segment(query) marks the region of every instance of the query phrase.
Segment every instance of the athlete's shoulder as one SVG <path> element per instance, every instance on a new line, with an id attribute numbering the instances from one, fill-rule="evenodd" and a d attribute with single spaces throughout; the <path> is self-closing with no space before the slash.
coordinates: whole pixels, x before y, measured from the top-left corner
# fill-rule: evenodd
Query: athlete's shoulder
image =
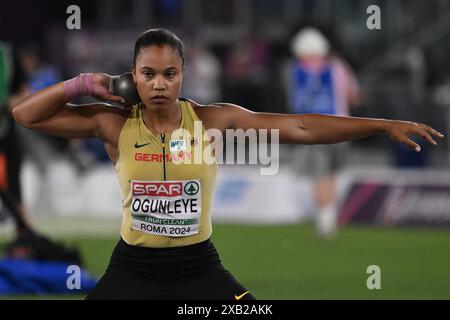
<path id="1" fill-rule="evenodd" d="M 200 104 L 192 100 L 187 100 L 190 102 L 193 109 L 196 113 L 199 119 L 202 121 L 205 128 L 215 128 L 223 130 L 227 128 L 234 123 L 234 119 L 247 116 L 248 110 L 237 105 L 230 103 L 221 102 L 208 104 Z"/>
<path id="2" fill-rule="evenodd" d="M 230 104 L 222 103 L 200 104 L 200 103 L 193 101 L 195 100 L 186 99 L 191 105 L 193 110 L 202 121 L 206 121 L 212 118 L 223 118 L 226 116 L 227 112 L 227 106 Z"/>
<path id="3" fill-rule="evenodd" d="M 230 109 L 236 108 L 240 108 L 239 106 L 229 103 L 222 102 L 218 102 L 207 104 L 201 104 L 191 99 L 182 98 L 180 100 L 189 102 L 195 112 L 206 113 L 212 113 L 223 112 Z"/>

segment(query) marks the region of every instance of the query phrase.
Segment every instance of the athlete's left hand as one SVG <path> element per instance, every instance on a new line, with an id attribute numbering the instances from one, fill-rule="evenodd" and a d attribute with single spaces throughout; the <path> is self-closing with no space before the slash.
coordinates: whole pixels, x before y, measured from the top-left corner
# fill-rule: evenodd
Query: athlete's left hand
<path id="1" fill-rule="evenodd" d="M 432 137 L 444 138 L 444 135 L 427 125 L 413 122 L 404 121 L 400 121 L 386 120 L 384 123 L 385 130 L 388 135 L 395 141 L 405 144 L 417 152 L 420 152 L 421 148 L 417 143 L 410 139 L 410 135 L 415 135 L 419 136 L 428 142 L 433 145 L 437 145 L 437 143 Z"/>

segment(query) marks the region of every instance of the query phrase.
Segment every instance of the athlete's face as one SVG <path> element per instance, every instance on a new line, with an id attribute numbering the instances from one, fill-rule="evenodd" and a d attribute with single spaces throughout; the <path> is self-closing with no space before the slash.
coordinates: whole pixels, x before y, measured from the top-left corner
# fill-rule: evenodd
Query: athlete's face
<path id="1" fill-rule="evenodd" d="M 151 45 L 140 50 L 137 56 L 133 70 L 133 77 L 137 87 L 138 92 L 144 105 L 149 106 L 154 105 L 161 106 L 173 104 L 179 96 L 182 80 L 182 60 L 178 52 L 169 45 L 165 45 L 161 46 Z"/>

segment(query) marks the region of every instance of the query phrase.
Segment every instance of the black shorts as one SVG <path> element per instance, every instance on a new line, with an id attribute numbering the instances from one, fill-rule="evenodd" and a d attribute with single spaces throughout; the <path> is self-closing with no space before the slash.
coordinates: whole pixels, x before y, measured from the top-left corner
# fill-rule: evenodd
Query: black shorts
<path id="1" fill-rule="evenodd" d="M 218 253 L 210 240 L 189 246 L 172 248 L 148 248 L 129 245 L 121 239 L 115 247 L 107 270 L 96 286 L 89 294 L 86 299 L 91 300 L 102 299 L 139 299 L 172 300 L 233 300 L 248 291 L 222 266 Z M 250 300 L 256 299 L 248 292 L 241 299 Z"/>

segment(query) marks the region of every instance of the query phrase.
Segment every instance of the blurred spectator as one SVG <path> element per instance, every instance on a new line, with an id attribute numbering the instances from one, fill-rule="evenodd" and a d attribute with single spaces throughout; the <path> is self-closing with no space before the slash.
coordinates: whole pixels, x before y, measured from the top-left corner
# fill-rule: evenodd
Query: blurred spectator
<path id="1" fill-rule="evenodd" d="M 60 150 L 68 149 L 69 141 L 65 139 L 47 135 L 23 128 L 19 128 L 20 135 L 26 156 L 36 165 L 42 182 L 37 190 L 36 203 L 32 204 L 33 209 L 38 212 L 43 212 L 50 211 L 49 205 L 51 196 L 47 191 L 48 186 L 45 182 L 47 177 L 48 167 L 55 158 L 60 154 Z M 48 63 L 44 62 L 39 44 L 34 43 L 28 43 L 19 49 L 21 65 L 25 73 L 27 85 L 31 94 L 61 81 L 60 75 L 56 67 Z"/>
<path id="2" fill-rule="evenodd" d="M 182 0 L 155 0 L 153 3 L 156 17 L 162 21 L 166 23 L 171 22 L 175 22 L 180 19 L 180 16 L 182 12 Z"/>
<path id="3" fill-rule="evenodd" d="M 27 82 L 32 94 L 33 93 L 47 87 L 61 81 L 61 78 L 58 71 L 55 67 L 50 64 L 43 61 L 41 52 L 38 44 L 30 43 L 25 46 L 21 48 L 20 54 L 22 66 L 25 72 L 27 78 Z"/>
<path id="4" fill-rule="evenodd" d="M 2 205 L 0 217 L 6 217 L 6 211 L 16 218 L 16 222 L 20 220 L 17 224 L 17 233 L 19 236 L 21 232 L 28 227 L 29 221 L 22 203 L 22 198 L 20 180 L 20 170 L 22 162 L 22 151 L 20 141 L 17 136 L 15 122 L 9 113 L 8 106 L 25 97 L 27 93 L 24 74 L 14 50 L 11 44 L 0 41 L 0 190 Z"/>
<path id="5" fill-rule="evenodd" d="M 446 126 L 445 131 L 450 133 L 450 61 L 443 65 L 441 72 L 442 74 L 437 84 L 436 84 L 431 93 L 431 98 L 434 104 L 440 109 L 439 113 L 444 115 L 440 121 L 442 122 L 441 126 Z M 450 144 L 450 140 L 447 139 L 447 152 L 450 152 Z M 450 158 L 450 153 L 449 154 L 449 160 Z"/>
<path id="6" fill-rule="evenodd" d="M 17 259 L 26 259 L 49 260 L 53 261 L 62 260 L 81 265 L 82 263 L 78 250 L 74 248 L 66 248 L 60 244 L 47 238 L 34 230 L 22 202 L 20 178 L 20 172 L 22 161 L 22 146 L 16 130 L 15 123 L 9 112 L 8 106 L 14 105 L 20 100 L 26 98 L 29 94 L 24 71 L 15 52 L 10 44 L 0 41 L 0 194 L 1 200 L 0 219 L 6 210 L 13 219 L 16 226 L 16 238 L 5 246 L 5 256 Z"/>
<path id="7" fill-rule="evenodd" d="M 220 62 L 216 56 L 209 51 L 197 40 L 192 40 L 186 51 L 186 56 L 187 62 L 184 77 L 182 95 L 189 97 L 198 102 L 206 104 L 220 101 L 222 100 L 221 87 L 221 81 L 222 71 Z"/>
<path id="8" fill-rule="evenodd" d="M 70 140 L 63 138 L 42 134 L 33 130 L 21 129 L 23 143 L 26 148 L 27 154 L 36 165 L 41 175 L 42 180 L 45 180 L 49 163 L 56 158 L 64 154 L 78 170 L 80 172 L 84 171 L 92 164 L 98 162 L 102 163 L 109 160 L 106 152 L 102 143 L 96 139 Z M 27 83 L 32 93 L 59 82 L 62 81 L 58 68 L 50 63 L 44 61 L 40 46 L 36 43 L 29 43 L 21 48 L 20 54 L 21 62 L 27 78 Z M 51 210 L 47 207 L 50 202 L 45 190 L 45 183 L 43 183 L 36 198 L 38 202 L 32 206 L 38 211 Z M 67 151 L 62 154 L 61 150 Z"/>
<path id="9" fill-rule="evenodd" d="M 76 158 L 76 160 L 81 166 L 85 170 L 94 169 L 96 165 L 108 164 L 110 163 L 110 159 L 105 149 L 103 142 L 98 139 L 92 138 L 87 139 L 73 139 L 72 142 L 71 147 Z"/>
<path id="10" fill-rule="evenodd" d="M 287 99 L 292 113 L 304 114 L 315 113 L 345 116 L 349 115 L 349 107 L 360 103 L 359 89 L 356 77 L 347 63 L 335 55 L 330 54 L 330 43 L 319 30 L 310 27 L 301 30 L 292 38 L 291 47 L 295 60 L 288 64 L 285 71 L 285 78 L 287 82 Z M 293 160 L 302 173 L 309 175 L 315 179 L 314 188 L 314 194 L 317 212 L 316 217 L 318 235 L 331 236 L 335 232 L 337 211 L 336 204 L 336 188 L 335 173 L 341 164 L 346 147 L 345 143 L 324 146 L 319 145 L 311 146 L 296 146 L 293 155 Z"/>
<path id="11" fill-rule="evenodd" d="M 253 35 L 246 41 L 237 41 L 225 58 L 225 89 L 224 96 L 225 100 L 250 108 L 254 111 L 258 111 L 264 101 L 264 86 L 267 81 L 268 74 L 269 54 L 269 47 L 266 41 Z"/>

